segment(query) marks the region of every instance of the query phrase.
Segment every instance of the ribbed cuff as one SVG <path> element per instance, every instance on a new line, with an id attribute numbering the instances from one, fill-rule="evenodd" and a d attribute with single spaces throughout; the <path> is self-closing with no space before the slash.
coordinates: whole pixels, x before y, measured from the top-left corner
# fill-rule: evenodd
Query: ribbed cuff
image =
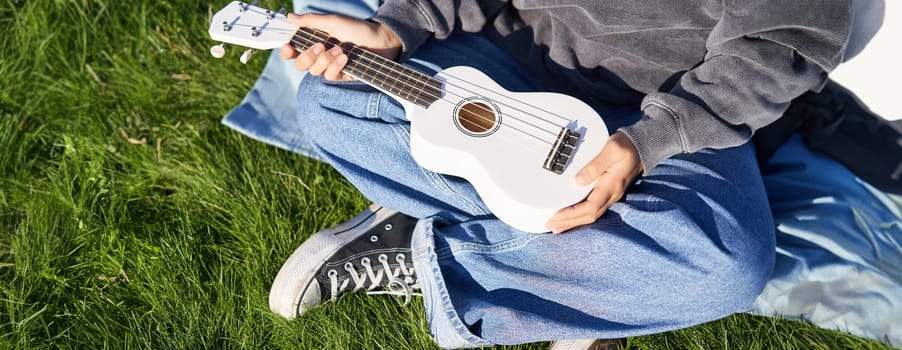
<path id="1" fill-rule="evenodd" d="M 429 20 L 418 6 L 415 1 L 391 2 L 390 0 L 379 7 L 376 14 L 371 20 L 386 25 L 398 38 L 402 44 L 402 51 L 399 61 L 405 60 L 423 44 L 428 40 L 431 34 L 429 30 L 425 29 L 431 27 Z"/>
<path id="2" fill-rule="evenodd" d="M 618 130 L 628 137 L 636 148 L 640 159 L 643 165 L 645 175 L 662 161 L 676 154 L 684 153 L 685 151 L 680 133 L 679 120 L 673 112 L 656 104 L 647 104 L 643 110 L 643 117 L 633 125 L 625 127 Z"/>

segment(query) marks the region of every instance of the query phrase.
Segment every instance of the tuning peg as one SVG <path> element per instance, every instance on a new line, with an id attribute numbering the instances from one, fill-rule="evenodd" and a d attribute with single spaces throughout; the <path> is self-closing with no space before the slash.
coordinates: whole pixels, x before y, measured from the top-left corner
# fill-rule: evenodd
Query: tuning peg
<path id="1" fill-rule="evenodd" d="M 210 53 L 213 57 L 218 58 L 223 58 L 225 54 L 225 50 L 224 45 L 225 44 L 221 43 L 220 44 L 212 46 L 210 49 Z"/>
<path id="2" fill-rule="evenodd" d="M 239 59 L 242 64 L 247 64 L 247 63 L 251 58 L 253 54 L 253 50 L 251 49 L 247 49 L 247 50 L 243 52 Z"/>

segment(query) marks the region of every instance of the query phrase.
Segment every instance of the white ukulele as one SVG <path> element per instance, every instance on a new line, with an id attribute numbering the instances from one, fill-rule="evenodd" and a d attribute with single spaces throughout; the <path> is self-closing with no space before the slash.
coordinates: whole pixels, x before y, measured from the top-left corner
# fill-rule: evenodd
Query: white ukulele
<path id="1" fill-rule="evenodd" d="M 431 77 L 346 42 L 340 42 L 321 31 L 296 26 L 288 21 L 284 11 L 274 12 L 240 2 L 234 1 L 214 15 L 209 33 L 214 40 L 262 50 L 278 48 L 288 42 L 301 52 L 316 43 L 325 43 L 327 48 L 340 45 L 349 58 L 344 73 L 370 85 L 398 100 L 403 106 L 411 126 L 410 144 L 412 156 L 422 167 L 436 172 L 465 178 L 472 184 L 490 210 L 500 219 L 514 228 L 529 232 L 546 232 L 545 222 L 558 210 L 583 200 L 592 186 L 577 186 L 574 179 L 576 173 L 599 153 L 609 136 L 606 126 L 594 110 L 576 98 L 556 93 L 515 93 L 505 90 L 480 71 L 469 67 L 450 67 Z M 211 54 L 222 58 L 224 50 L 221 44 L 211 48 Z M 240 58 L 245 63 L 252 52 L 248 49 Z"/>

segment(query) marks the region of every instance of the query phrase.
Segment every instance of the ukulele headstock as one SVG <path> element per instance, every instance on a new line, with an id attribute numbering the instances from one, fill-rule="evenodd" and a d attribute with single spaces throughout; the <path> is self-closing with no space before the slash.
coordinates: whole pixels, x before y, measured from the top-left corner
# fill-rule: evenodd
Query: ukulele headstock
<path id="1" fill-rule="evenodd" d="M 212 39 L 226 43 L 261 50 L 266 50 L 278 48 L 290 41 L 299 27 L 293 24 L 287 20 L 287 12 L 283 9 L 279 11 L 268 10 L 257 6 L 255 0 L 251 5 L 240 1 L 233 1 L 214 15 L 208 32 Z M 224 46 L 220 44 L 211 48 L 211 54 L 215 57 L 219 58 L 225 55 Z M 246 62 L 250 55 L 250 49 L 242 57 L 242 62 Z"/>

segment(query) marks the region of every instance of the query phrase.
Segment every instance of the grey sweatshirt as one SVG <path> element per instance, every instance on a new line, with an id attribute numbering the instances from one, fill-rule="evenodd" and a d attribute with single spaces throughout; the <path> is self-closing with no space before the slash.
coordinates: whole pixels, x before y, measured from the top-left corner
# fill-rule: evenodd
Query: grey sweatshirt
<path id="1" fill-rule="evenodd" d="M 619 104 L 640 104 L 644 115 L 637 123 L 619 129 L 632 140 L 647 171 L 671 156 L 707 148 L 721 149 L 739 145 L 749 140 L 755 131 L 779 118 L 791 100 L 807 91 L 820 89 L 826 81 L 828 73 L 840 63 L 851 27 L 851 6 L 849 0 L 544 0 L 386 0 L 372 20 L 386 25 L 397 34 L 403 45 L 402 60 L 431 38 L 444 39 L 456 31 L 485 33 L 492 41 L 504 48 L 552 90 L 569 94 L 592 103 Z"/>

